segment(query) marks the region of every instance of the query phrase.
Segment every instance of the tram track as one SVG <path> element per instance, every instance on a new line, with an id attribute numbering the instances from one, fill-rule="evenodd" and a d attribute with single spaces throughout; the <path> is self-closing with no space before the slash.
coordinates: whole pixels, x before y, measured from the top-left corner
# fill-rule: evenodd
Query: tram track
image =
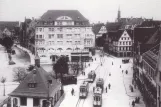
<path id="1" fill-rule="evenodd" d="M 76 107 L 83 107 L 85 100 L 86 99 L 81 99 L 79 98 L 77 102 Z"/>

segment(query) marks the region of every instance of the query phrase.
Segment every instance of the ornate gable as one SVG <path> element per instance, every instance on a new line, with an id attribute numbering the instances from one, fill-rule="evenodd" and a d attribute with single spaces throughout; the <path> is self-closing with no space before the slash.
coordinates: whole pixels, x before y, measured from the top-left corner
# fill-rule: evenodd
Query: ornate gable
<path id="1" fill-rule="evenodd" d="M 57 20 L 72 20 L 72 18 L 68 16 L 61 16 L 56 19 Z"/>

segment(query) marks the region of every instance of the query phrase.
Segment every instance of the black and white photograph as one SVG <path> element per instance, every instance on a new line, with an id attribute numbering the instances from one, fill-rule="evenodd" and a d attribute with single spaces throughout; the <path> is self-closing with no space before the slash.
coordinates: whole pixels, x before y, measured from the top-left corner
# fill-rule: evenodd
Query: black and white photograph
<path id="1" fill-rule="evenodd" d="M 161 107 L 161 0 L 0 0 L 0 107 Z"/>

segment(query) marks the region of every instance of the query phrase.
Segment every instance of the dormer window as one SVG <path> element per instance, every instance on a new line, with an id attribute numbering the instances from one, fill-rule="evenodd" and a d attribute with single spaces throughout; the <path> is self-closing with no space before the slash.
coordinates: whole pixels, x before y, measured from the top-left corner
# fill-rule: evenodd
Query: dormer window
<path id="1" fill-rule="evenodd" d="M 31 88 L 35 88 L 36 87 L 36 83 L 28 83 L 28 87 Z"/>

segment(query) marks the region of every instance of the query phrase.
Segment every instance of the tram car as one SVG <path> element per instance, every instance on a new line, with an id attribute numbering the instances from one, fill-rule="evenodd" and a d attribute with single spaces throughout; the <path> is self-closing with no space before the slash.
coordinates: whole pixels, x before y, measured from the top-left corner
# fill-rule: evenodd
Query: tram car
<path id="1" fill-rule="evenodd" d="M 101 107 L 102 105 L 102 89 L 100 87 L 96 87 L 95 91 L 94 89 L 93 98 L 93 107 Z"/>
<path id="2" fill-rule="evenodd" d="M 124 63 L 129 63 L 129 59 L 124 59 L 123 58 L 122 63 L 126 64 Z"/>
<path id="3" fill-rule="evenodd" d="M 92 71 L 88 73 L 88 81 L 89 83 L 93 83 L 96 77 L 96 75 L 94 71 Z"/>
<path id="4" fill-rule="evenodd" d="M 79 98 L 86 98 L 88 94 L 89 88 L 89 83 L 85 81 L 80 85 L 80 89 Z"/>
<path id="5" fill-rule="evenodd" d="M 96 87 L 100 87 L 102 89 L 102 93 L 104 89 L 104 82 L 103 78 L 98 78 L 96 82 Z"/>
<path id="6" fill-rule="evenodd" d="M 76 84 L 77 84 L 77 76 L 75 75 L 63 75 L 62 82 L 63 85 Z"/>

